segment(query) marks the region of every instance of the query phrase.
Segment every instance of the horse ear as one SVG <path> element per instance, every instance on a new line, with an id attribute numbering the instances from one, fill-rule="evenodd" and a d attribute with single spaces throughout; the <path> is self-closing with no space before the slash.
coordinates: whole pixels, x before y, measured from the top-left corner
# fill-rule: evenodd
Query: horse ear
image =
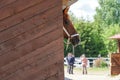
<path id="1" fill-rule="evenodd" d="M 63 11 L 63 13 L 67 13 L 69 9 L 69 7 L 66 7 Z"/>

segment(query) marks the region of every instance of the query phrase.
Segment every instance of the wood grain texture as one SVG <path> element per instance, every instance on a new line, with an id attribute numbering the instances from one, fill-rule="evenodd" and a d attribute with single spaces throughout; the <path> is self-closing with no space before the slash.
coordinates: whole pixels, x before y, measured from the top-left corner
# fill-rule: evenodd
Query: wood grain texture
<path id="1" fill-rule="evenodd" d="M 2 8 L 6 6 L 7 5 L 9 5 L 15 2 L 16 1 L 18 0 L 0 0 L 0 8 Z"/>
<path id="2" fill-rule="evenodd" d="M 120 53 L 114 53 L 116 54 L 111 54 L 111 75 L 116 75 L 120 74 Z"/>
<path id="3" fill-rule="evenodd" d="M 1 13 L 0 20 L 1 20 L 11 16 L 13 16 L 18 13 L 22 11 L 27 9 L 28 8 L 33 6 L 41 2 L 42 1 L 44 0 L 17 0 L 17 1 L 13 3 L 10 5 L 8 5 L 0 9 L 0 15 Z"/>
<path id="4" fill-rule="evenodd" d="M 54 16 L 52 14 L 60 8 L 56 7 L 52 10 L 48 11 L 45 13 L 41 15 L 34 17 L 29 21 L 23 23 L 21 27 L 21 25 L 16 25 L 16 27 L 13 27 L 3 32 L 1 32 L 0 37 L 1 37 L 0 40 L 4 41 L 3 40 L 5 41 L 1 43 L 0 46 L 0 52 L 1 52 L 0 56 L 3 52 L 5 55 L 5 53 L 9 51 L 9 50 L 21 45 L 21 44 L 25 43 L 25 40 L 29 41 L 30 39 L 28 38 L 32 38 L 32 39 L 36 37 L 34 36 L 38 34 L 38 37 L 40 33 L 41 35 L 46 32 L 46 28 L 48 31 L 52 29 L 51 28 L 53 29 L 54 27 L 55 26 L 51 23 L 53 23 L 57 25 L 57 22 L 56 22 L 58 19 L 57 14 L 59 13 L 55 13 Z M 49 17 L 51 22 L 50 23 L 48 19 L 44 19 L 42 18 L 46 13 L 50 13 L 45 17 L 50 16 L 52 17 Z M 50 26 L 54 26 L 53 27 L 50 28 L 48 27 Z M 46 25 L 50 25 L 48 26 Z M 43 29 L 40 29 L 41 28 Z M 7 37 L 4 37 L 5 36 Z"/>
<path id="5" fill-rule="evenodd" d="M 44 1 L 45 0 L 0 0 L 0 50 L 0 80 L 64 80 L 63 59 L 64 61 L 63 50 L 63 34 L 62 25 L 63 27 L 62 21 L 63 23 L 62 16 L 62 4 L 61 0 L 51 0 L 53 1 L 48 0 Z"/>
<path id="6" fill-rule="evenodd" d="M 22 22 L 31 18 L 41 13 L 41 14 L 53 7 L 57 6 L 58 5 L 60 4 L 56 3 L 58 1 L 54 1 L 50 2 L 50 0 L 46 0 L 46 2 L 43 2 L 45 3 L 40 3 L 23 11 L 22 11 L 19 13 L 13 16 L 9 17 L 8 18 L 3 20 L 0 22 L 0 27 L 1 25 L 0 31 L 3 31 L 9 28 L 14 26 L 15 25 L 22 23 Z M 46 7 L 46 3 L 47 2 L 48 4 L 49 2 L 48 6 L 47 4 L 48 8 L 44 8 L 42 7 Z M 53 5 L 54 4 L 56 5 Z"/>

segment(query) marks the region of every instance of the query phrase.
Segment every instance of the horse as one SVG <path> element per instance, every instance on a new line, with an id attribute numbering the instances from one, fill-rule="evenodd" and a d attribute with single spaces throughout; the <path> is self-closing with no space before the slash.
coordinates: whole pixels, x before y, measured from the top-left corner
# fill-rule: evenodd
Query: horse
<path id="1" fill-rule="evenodd" d="M 69 17 L 68 13 L 69 7 L 66 7 L 63 11 L 63 30 L 64 38 L 68 39 L 68 43 L 69 42 L 74 46 L 78 45 L 80 40 L 79 37 L 79 35 L 75 29 L 72 23 L 72 22 Z"/>

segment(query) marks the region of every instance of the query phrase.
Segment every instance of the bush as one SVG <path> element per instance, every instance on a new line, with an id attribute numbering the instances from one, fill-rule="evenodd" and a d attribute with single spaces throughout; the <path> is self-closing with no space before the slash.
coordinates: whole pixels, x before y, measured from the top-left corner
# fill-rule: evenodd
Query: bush
<path id="1" fill-rule="evenodd" d="M 93 63 L 93 66 L 96 67 L 107 67 L 107 63 L 101 58 L 96 59 Z"/>
<path id="2" fill-rule="evenodd" d="M 107 63 L 105 61 L 101 61 L 100 66 L 101 67 L 107 67 Z"/>

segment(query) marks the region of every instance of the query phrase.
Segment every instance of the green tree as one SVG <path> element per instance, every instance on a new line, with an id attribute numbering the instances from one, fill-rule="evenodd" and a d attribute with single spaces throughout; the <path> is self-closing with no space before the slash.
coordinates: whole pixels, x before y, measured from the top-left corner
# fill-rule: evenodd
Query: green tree
<path id="1" fill-rule="evenodd" d="M 107 51 L 103 40 L 101 33 L 100 35 L 101 31 L 100 28 L 95 25 L 93 25 L 95 24 L 88 21 L 87 22 L 85 21 L 79 21 L 79 24 L 76 26 L 74 26 L 78 28 L 77 29 L 80 34 L 81 42 L 79 46 L 80 48 L 80 52 L 81 54 L 84 53 L 88 56 L 91 57 L 99 56 L 97 55 L 100 54 L 103 56 L 106 56 L 107 54 L 106 55 Z"/>
<path id="2" fill-rule="evenodd" d="M 118 33 L 120 33 L 120 0 L 99 0 L 100 7 L 96 9 L 96 15 L 94 17 L 95 20 L 94 23 L 99 26 L 99 27 L 102 31 L 103 32 L 99 34 L 101 34 L 104 41 L 105 46 L 106 44 L 106 48 L 108 52 L 108 53 L 115 52 L 116 52 L 116 47 L 117 49 L 116 45 L 117 45 L 115 40 L 111 40 L 109 37 L 114 35 Z"/>
<path id="3" fill-rule="evenodd" d="M 104 56 L 106 56 L 107 51 L 105 47 L 104 40 L 103 42 L 102 35 L 99 33 L 103 33 L 101 32 L 102 30 L 98 27 L 100 26 L 95 25 L 95 23 L 83 20 L 82 18 L 80 19 L 76 18 L 73 14 L 71 14 L 71 18 L 76 29 L 80 36 L 81 42 L 80 40 L 80 44 L 75 48 L 75 56 L 79 56 L 84 53 L 85 54 L 87 55 L 85 56 L 92 57 L 98 56 L 98 54 L 100 54 Z M 66 44 L 65 46 L 65 50 L 64 48 L 65 55 L 65 57 L 68 52 L 72 52 L 72 47 L 70 44 L 69 46 L 66 50 Z"/>
<path id="4" fill-rule="evenodd" d="M 118 0 L 99 0 L 100 7 L 96 9 L 96 13 L 97 13 L 94 17 L 95 21 L 99 23 L 101 26 L 106 27 L 110 27 L 107 25 L 116 24 L 120 24 L 120 1 Z"/>
<path id="5" fill-rule="evenodd" d="M 118 41 L 111 39 L 110 38 L 110 37 L 116 34 L 120 33 L 120 29 L 119 24 L 113 24 L 115 25 L 110 25 L 108 29 L 108 27 L 105 27 L 103 32 L 105 32 L 101 35 L 103 35 L 104 42 L 109 53 L 116 52 L 117 50 L 117 43 L 116 42 Z"/>
<path id="6" fill-rule="evenodd" d="M 99 6 L 96 10 L 96 15 L 94 17 L 94 22 L 86 21 L 82 18 L 79 19 L 77 18 L 70 12 L 71 18 L 75 27 L 80 35 L 81 42 L 80 43 L 75 49 L 75 55 L 78 56 L 79 56 L 84 53 L 88 56 L 97 56 L 99 54 L 103 55 L 101 56 L 105 56 L 109 53 L 116 52 L 117 48 L 117 45 L 115 40 L 111 40 L 109 37 L 114 35 L 115 34 L 120 33 L 120 0 L 99 0 L 100 8 Z M 65 53 L 70 52 L 72 52 L 72 46 L 70 45 L 68 49 L 69 50 L 65 50 Z M 66 48 L 66 45 L 65 46 Z"/>

